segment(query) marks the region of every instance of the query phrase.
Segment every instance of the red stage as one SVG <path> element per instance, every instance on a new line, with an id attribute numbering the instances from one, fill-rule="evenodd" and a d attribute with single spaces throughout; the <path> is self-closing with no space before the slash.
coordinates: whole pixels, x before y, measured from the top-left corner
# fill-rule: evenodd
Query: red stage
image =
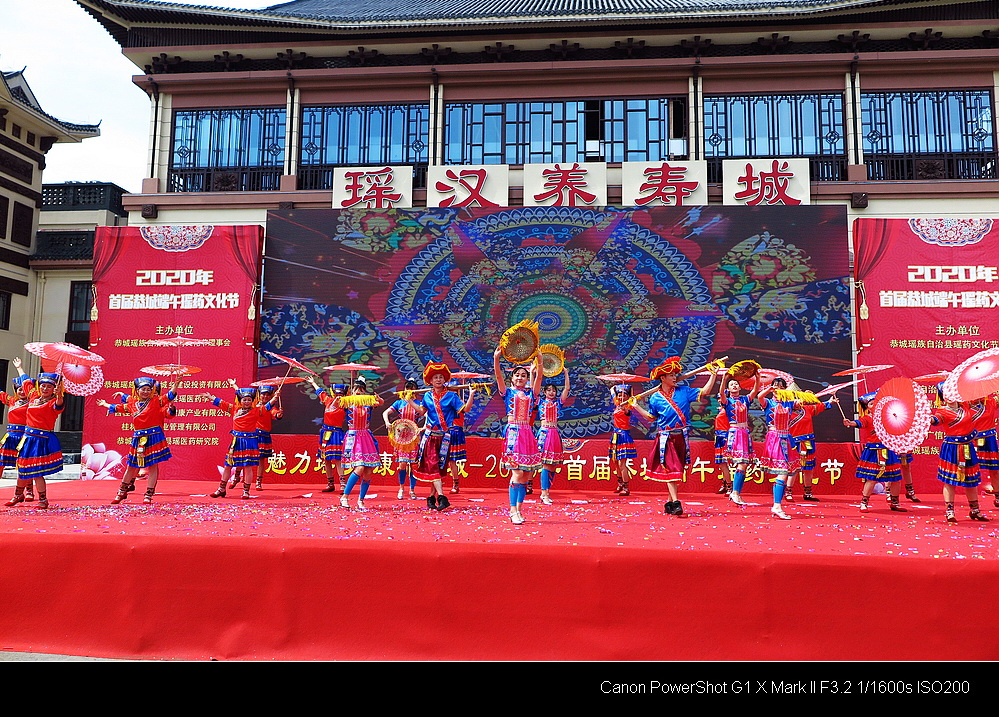
<path id="1" fill-rule="evenodd" d="M 514 526 L 507 519 L 505 489 L 464 490 L 446 513 L 429 512 L 424 501 L 397 500 L 395 487 L 374 486 L 365 512 L 339 508 L 337 496 L 318 492 L 322 486 L 271 485 L 248 501 L 205 497 L 214 486 L 203 481 L 163 481 L 154 506 L 141 506 L 142 483 L 127 505 L 108 506 L 117 484 L 108 480 L 51 483 L 52 509 L 40 512 L 28 504 L 0 510 L 2 588 L 9 609 L 1 649 L 100 656 L 200 659 L 475 660 L 991 660 L 999 658 L 999 627 L 985 618 L 960 628 L 965 606 L 986 604 L 997 582 L 996 523 L 973 523 L 962 505 L 957 526 L 945 524 L 940 495 L 928 495 L 907 514 L 889 513 L 883 497 L 875 497 L 871 513 L 860 514 L 855 498 L 824 496 L 821 503 L 797 503 L 787 509 L 793 521 L 772 520 L 764 494 L 748 496 L 760 504 L 740 509 L 718 495 L 685 493 L 685 518 L 664 517 L 659 494 L 635 494 L 622 500 L 609 493 L 555 491 L 556 505 L 525 504 L 526 525 Z"/>

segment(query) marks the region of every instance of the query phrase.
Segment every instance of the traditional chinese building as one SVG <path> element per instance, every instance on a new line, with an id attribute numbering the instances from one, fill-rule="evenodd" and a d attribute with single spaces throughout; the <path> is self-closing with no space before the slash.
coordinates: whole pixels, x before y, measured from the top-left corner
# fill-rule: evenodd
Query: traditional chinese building
<path id="1" fill-rule="evenodd" d="M 0 73 L 0 357 L 0 376 L 6 385 L 13 371 L 6 358 L 23 355 L 23 344 L 40 337 L 41 317 L 39 310 L 44 294 L 39 288 L 38 276 L 30 261 L 37 248 L 36 235 L 43 198 L 42 174 L 47 151 L 57 142 L 76 142 L 99 135 L 98 126 L 74 124 L 54 118 L 43 110 L 25 79 L 23 71 Z M 36 371 L 37 363 L 28 356 L 25 368 Z M 45 340 L 61 340 L 67 328 L 62 328 L 57 337 Z M 62 317 L 64 322 L 66 306 L 62 306 Z"/>
<path id="2" fill-rule="evenodd" d="M 141 72 L 133 80 L 150 98 L 152 113 L 147 177 L 139 194 L 124 197 L 131 223 L 263 223 L 268 209 L 343 206 L 517 204 L 802 203 L 845 205 L 853 217 L 970 216 L 990 211 L 997 192 L 994 104 L 999 43 L 998 2 L 815 0 L 745 3 L 728 0 L 562 2 L 469 4 L 295 0 L 261 10 L 231 10 L 138 0 L 77 0 L 109 31 Z"/>

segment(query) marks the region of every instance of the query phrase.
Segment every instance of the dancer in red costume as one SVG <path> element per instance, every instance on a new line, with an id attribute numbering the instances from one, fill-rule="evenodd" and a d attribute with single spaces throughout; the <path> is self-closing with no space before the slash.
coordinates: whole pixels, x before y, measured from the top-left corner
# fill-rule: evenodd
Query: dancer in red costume
<path id="1" fill-rule="evenodd" d="M 30 401 L 27 408 L 24 435 L 20 445 L 16 465 L 18 472 L 18 485 L 24 485 L 26 481 L 34 481 L 37 500 L 36 507 L 40 509 L 48 508 L 45 476 L 62 472 L 62 454 L 60 444 L 54 432 L 55 423 L 64 409 L 63 398 L 64 391 L 60 375 L 55 373 L 39 373 L 37 378 L 38 396 Z"/>
<path id="2" fill-rule="evenodd" d="M 609 448 L 609 457 L 611 466 L 617 476 L 617 485 L 614 492 L 623 497 L 630 496 L 630 479 L 633 472 L 630 462 L 637 459 L 637 450 L 631 432 L 631 416 L 634 409 L 632 402 L 632 388 L 627 384 L 619 384 L 610 389 L 612 399 L 614 406 L 612 414 L 612 430 Z"/>
<path id="3" fill-rule="evenodd" d="M 875 397 L 876 392 L 871 392 L 857 398 L 860 410 L 858 420 L 843 419 L 844 426 L 858 428 L 861 432 L 860 438 L 863 448 L 857 464 L 856 475 L 865 481 L 862 491 L 861 511 L 866 512 L 870 509 L 869 500 L 877 483 L 889 483 L 890 509 L 896 512 L 908 512 L 898 504 L 902 474 L 900 458 L 895 452 L 885 446 L 874 431 L 873 419 L 868 412 L 869 404 Z"/>
<path id="4" fill-rule="evenodd" d="M 970 404 L 975 416 L 973 426 L 975 433 L 975 447 L 980 469 L 986 473 L 985 485 L 983 489 L 985 493 L 993 493 L 999 471 L 999 445 L 996 434 L 997 418 L 999 418 L 999 399 L 996 394 L 992 394 Z M 995 495 L 994 500 L 995 506 L 999 508 L 999 495 Z"/>
<path id="5" fill-rule="evenodd" d="M 753 388 L 748 396 L 741 396 L 742 386 L 734 376 L 739 369 L 739 364 L 734 365 L 723 379 L 719 394 L 719 403 L 727 418 L 729 430 L 725 440 L 725 454 L 730 466 L 733 484 L 730 499 L 737 504 L 743 504 L 741 496 L 748 468 L 755 460 L 755 452 L 749 425 L 749 411 L 752 403 L 760 393 L 761 385 L 758 365 L 753 362 L 739 362 L 756 365 Z"/>
<path id="6" fill-rule="evenodd" d="M 803 491 L 803 501 L 820 502 L 813 494 L 813 474 L 816 462 L 816 442 L 814 432 L 814 417 L 818 414 L 831 408 L 834 403 L 838 403 L 838 399 L 834 396 L 825 402 L 803 403 L 792 413 L 790 426 L 792 439 L 799 456 L 800 462 L 799 470 L 789 475 L 784 499 L 789 502 L 794 502 L 792 490 L 796 476 L 800 474 Z"/>
<path id="7" fill-rule="evenodd" d="M 768 428 L 760 463 L 765 470 L 774 475 L 772 516 L 784 520 L 790 520 L 781 505 L 788 476 L 796 469 L 800 462 L 791 439 L 790 422 L 792 413 L 802 406 L 800 401 L 786 398 L 783 392 L 787 390 L 786 382 L 782 378 L 777 378 L 760 393 L 759 401 L 763 409 Z M 773 398 L 766 398 L 771 393 L 775 394 Z"/>
<path id="8" fill-rule="evenodd" d="M 163 428 L 172 402 L 176 400 L 176 378 L 164 396 L 160 394 L 158 381 L 149 377 L 139 377 L 133 380 L 134 394 L 113 405 L 101 399 L 96 400 L 97 405 L 107 409 L 110 415 L 123 414 L 131 417 L 134 431 L 130 451 L 127 460 L 127 467 L 117 494 L 110 504 L 120 504 L 134 488 L 134 484 L 140 469 L 146 469 L 147 487 L 143 502 L 150 505 L 155 494 L 160 463 L 170 459 L 171 454 Z"/>
<path id="9" fill-rule="evenodd" d="M 366 381 L 359 379 L 354 383 L 352 397 L 347 403 L 348 430 L 344 443 L 344 463 L 351 472 L 346 476 L 344 491 L 340 498 L 341 507 L 349 508 L 349 496 L 357 482 L 361 482 L 357 504 L 358 510 L 366 510 L 363 500 L 366 496 L 374 469 L 380 465 L 380 456 L 377 443 L 370 428 L 370 420 L 372 409 L 384 402 L 380 397 L 368 394 Z"/>
<path id="10" fill-rule="evenodd" d="M 945 437 L 941 447 L 938 468 L 938 478 L 943 484 L 943 497 L 945 502 L 947 522 L 957 522 L 955 507 L 956 487 L 964 487 L 968 499 L 970 511 L 969 517 L 977 522 L 990 520 L 981 512 L 978 497 L 978 486 L 980 482 L 980 472 L 974 444 L 974 432 L 975 412 L 967 404 L 952 402 L 947 403 L 934 409 L 932 423 L 943 427 Z M 938 386 L 938 403 L 944 403 L 941 382 Z"/>
<path id="11" fill-rule="evenodd" d="M 259 447 L 257 429 L 261 411 L 273 408 L 270 403 L 260 406 L 256 404 L 257 390 L 251 387 L 239 389 L 234 379 L 229 379 L 229 385 L 234 389 L 238 404 L 233 404 L 213 396 L 206 392 L 199 395 L 231 415 L 233 428 L 230 432 L 233 438 L 224 460 L 224 467 L 219 487 L 210 497 L 217 498 L 226 496 L 227 486 L 235 468 L 243 468 L 243 499 L 250 499 L 250 488 L 259 460 Z"/>
<path id="12" fill-rule="evenodd" d="M 275 389 L 269 385 L 260 387 L 258 402 L 261 408 L 257 428 L 259 453 L 260 457 L 257 471 L 255 488 L 258 492 L 262 490 L 262 479 L 268 460 L 273 454 L 273 447 L 271 435 L 274 420 L 280 420 L 283 416 L 283 409 L 279 406 L 275 406 L 269 409 L 263 407 L 272 403 L 275 397 Z"/>
<path id="13" fill-rule="evenodd" d="M 8 407 L 7 422 L 7 431 L 0 445 L 0 465 L 4 471 L 8 467 L 16 468 L 16 461 L 18 454 L 18 448 L 23 438 L 28 406 L 34 391 L 34 384 L 30 377 L 22 370 L 21 358 L 13 358 L 13 364 L 20 374 L 12 379 L 14 395 L 0 391 L 0 401 Z M 5 504 L 8 508 L 22 502 L 35 500 L 31 480 L 18 481 L 13 498 Z"/>

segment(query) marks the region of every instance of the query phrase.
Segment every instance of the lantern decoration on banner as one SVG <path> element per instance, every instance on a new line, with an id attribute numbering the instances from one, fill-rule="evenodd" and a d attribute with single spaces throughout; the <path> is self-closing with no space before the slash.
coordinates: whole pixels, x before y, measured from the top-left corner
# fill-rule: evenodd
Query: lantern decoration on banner
<path id="1" fill-rule="evenodd" d="M 923 443 L 929 430 L 931 419 L 932 409 L 924 390 L 910 378 L 898 377 L 887 381 L 878 391 L 870 405 L 870 413 L 875 433 L 884 445 L 896 453 L 908 453 Z"/>
<path id="2" fill-rule="evenodd" d="M 942 392 L 944 399 L 950 402 L 970 402 L 989 395 L 999 390 L 999 349 L 988 349 L 974 355 L 965 361 L 952 371 L 944 382 Z"/>

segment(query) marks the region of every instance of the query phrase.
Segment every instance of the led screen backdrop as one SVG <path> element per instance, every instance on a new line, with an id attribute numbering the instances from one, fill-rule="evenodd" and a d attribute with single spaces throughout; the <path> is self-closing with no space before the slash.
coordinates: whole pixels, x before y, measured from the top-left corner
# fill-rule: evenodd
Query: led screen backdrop
<path id="1" fill-rule="evenodd" d="M 594 375 L 621 372 L 645 375 L 668 356 L 682 355 L 685 367 L 696 367 L 714 357 L 749 358 L 796 375 L 804 389 L 827 385 L 831 373 L 850 366 L 850 321 L 846 219 L 843 207 L 793 207 L 695 207 L 635 209 L 546 207 L 485 209 L 285 210 L 268 213 L 260 349 L 293 357 L 319 372 L 330 363 L 355 362 L 377 365 L 382 370 L 367 375 L 376 391 L 390 402 L 404 377 L 419 376 L 428 361 L 445 361 L 454 369 L 492 374 L 492 353 L 504 329 L 525 318 L 539 322 L 542 343 L 556 343 L 566 351 L 573 396 L 563 412 L 563 435 L 586 439 L 609 431 L 609 392 Z M 285 391 L 286 419 L 275 427 L 279 433 L 314 434 L 322 412 L 306 383 Z M 499 398 L 482 396 L 467 420 L 466 431 L 477 436 L 499 436 L 504 412 Z M 697 438 L 710 438 L 715 402 L 699 407 L 693 426 Z M 816 420 L 820 440 L 852 440 L 838 420 Z M 286 367 L 260 353 L 260 378 L 283 374 Z M 329 381 L 345 382 L 346 373 L 325 375 Z"/>

